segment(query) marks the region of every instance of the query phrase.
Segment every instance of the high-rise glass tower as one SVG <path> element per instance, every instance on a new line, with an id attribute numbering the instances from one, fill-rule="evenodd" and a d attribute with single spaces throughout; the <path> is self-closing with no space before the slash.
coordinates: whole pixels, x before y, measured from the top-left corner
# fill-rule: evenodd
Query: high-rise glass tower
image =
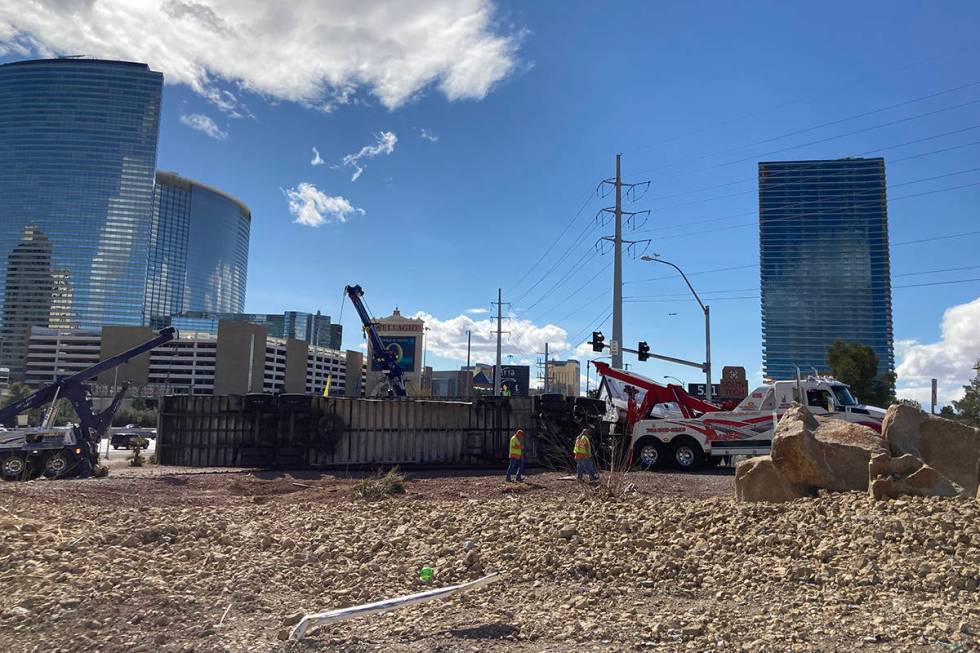
<path id="1" fill-rule="evenodd" d="M 146 322 L 151 323 L 156 318 L 188 312 L 239 313 L 244 310 L 251 214 L 243 203 L 221 191 L 170 172 L 157 172 L 146 286 Z"/>
<path id="2" fill-rule="evenodd" d="M 0 364 L 10 367 L 13 379 L 21 375 L 30 326 L 95 328 L 115 324 L 138 324 L 142 322 L 163 76 L 144 64 L 86 59 L 49 59 L 0 64 L 0 258 L 0 322 Z"/>
<path id="3" fill-rule="evenodd" d="M 894 365 L 886 186 L 884 159 L 849 158 L 840 160 L 769 162 L 759 163 L 761 283 L 764 376 L 777 379 L 794 379 L 797 365 L 805 376 L 814 368 L 821 372 L 828 372 L 827 347 L 837 339 L 870 346 L 879 358 L 879 373 L 892 372 Z"/>

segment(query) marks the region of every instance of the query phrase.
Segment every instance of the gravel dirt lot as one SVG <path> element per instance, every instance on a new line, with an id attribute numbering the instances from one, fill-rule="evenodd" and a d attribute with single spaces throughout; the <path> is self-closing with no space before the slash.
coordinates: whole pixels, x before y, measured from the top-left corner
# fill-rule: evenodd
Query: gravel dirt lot
<path id="1" fill-rule="evenodd" d="M 779 505 L 735 503 L 731 469 L 701 474 L 639 473 L 590 487 L 551 473 L 532 473 L 525 484 L 505 484 L 501 474 L 457 471 L 409 473 L 404 494 L 373 502 L 351 498 L 359 476 L 149 467 L 133 469 L 116 465 L 109 479 L 4 483 L 0 488 L 0 651 L 400 651 L 423 652 L 474 651 L 977 651 L 980 628 L 980 518 L 975 501 L 915 499 L 877 503 L 858 493 L 822 496 Z M 457 597 L 314 630 L 301 642 L 281 641 L 296 612 L 333 609 L 474 579 L 496 570 L 507 574 L 506 581 Z M 437 569 L 434 583 L 423 584 L 417 572 L 425 564 Z"/>

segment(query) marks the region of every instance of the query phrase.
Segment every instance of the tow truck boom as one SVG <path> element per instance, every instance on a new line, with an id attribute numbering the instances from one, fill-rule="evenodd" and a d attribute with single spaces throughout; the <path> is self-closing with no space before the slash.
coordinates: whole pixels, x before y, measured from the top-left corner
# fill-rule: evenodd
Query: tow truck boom
<path id="1" fill-rule="evenodd" d="M 49 477 L 62 477 L 74 472 L 84 477 L 91 475 L 98 465 L 100 440 L 108 428 L 126 390 L 125 383 L 106 409 L 94 412 L 85 382 L 134 358 L 174 339 L 177 333 L 174 327 L 166 327 L 150 340 L 106 359 L 71 376 L 58 379 L 0 410 L 0 424 L 12 426 L 19 413 L 51 404 L 40 428 L 21 428 L 0 432 L 0 475 L 6 480 L 26 480 L 42 470 Z M 68 428 L 50 428 L 49 424 L 60 399 L 65 399 L 72 405 L 79 421 L 79 425 Z"/>
<path id="2" fill-rule="evenodd" d="M 0 424 L 6 423 L 22 412 L 40 407 L 59 398 L 67 399 L 72 405 L 80 419 L 84 419 L 84 413 L 92 414 L 90 405 L 86 397 L 86 389 L 82 384 L 105 371 L 112 369 L 129 361 L 137 356 L 173 340 L 177 331 L 174 327 L 168 327 L 158 332 L 156 337 L 142 344 L 109 358 L 64 379 L 58 379 L 20 400 L 0 409 Z"/>
<path id="3" fill-rule="evenodd" d="M 374 362 L 379 363 L 387 373 L 387 378 L 393 393 L 400 397 L 405 397 L 407 393 L 401 367 L 395 354 L 386 348 L 377 331 L 376 326 L 365 306 L 361 298 L 365 294 L 359 285 L 349 285 L 345 287 L 345 292 L 354 306 L 362 322 L 364 330 L 370 339 Z"/>

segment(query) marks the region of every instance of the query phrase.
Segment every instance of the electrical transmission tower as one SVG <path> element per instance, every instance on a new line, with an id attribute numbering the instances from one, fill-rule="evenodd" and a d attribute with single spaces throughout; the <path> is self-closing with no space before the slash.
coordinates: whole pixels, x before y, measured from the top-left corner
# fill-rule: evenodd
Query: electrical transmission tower
<path id="1" fill-rule="evenodd" d="M 615 177 L 601 181 L 598 189 L 613 187 L 615 196 L 615 206 L 600 209 L 598 216 L 605 213 L 614 215 L 614 235 L 602 237 L 599 242 L 606 241 L 613 243 L 614 259 L 612 328 L 613 332 L 610 346 L 612 353 L 612 368 L 623 369 L 622 349 L 623 345 L 622 320 L 622 247 L 624 242 L 634 258 L 636 245 L 643 245 L 643 252 L 651 241 L 647 239 L 641 240 L 624 240 L 622 236 L 623 232 L 623 215 L 627 216 L 628 227 L 632 230 L 637 229 L 636 215 L 649 216 L 650 210 L 630 212 L 622 209 L 623 190 L 625 186 L 627 198 L 635 202 L 638 198 L 636 191 L 642 187 L 644 195 L 651 182 L 624 183 L 621 178 L 621 154 L 616 155 Z M 600 195 L 605 198 L 607 192 Z"/>

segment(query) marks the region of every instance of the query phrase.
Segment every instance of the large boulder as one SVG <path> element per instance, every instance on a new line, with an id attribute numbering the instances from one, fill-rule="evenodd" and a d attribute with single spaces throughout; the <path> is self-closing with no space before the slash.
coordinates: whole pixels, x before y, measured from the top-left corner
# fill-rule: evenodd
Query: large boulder
<path id="1" fill-rule="evenodd" d="M 792 486 L 774 465 L 771 456 L 761 456 L 745 460 L 737 464 L 735 478 L 736 497 L 738 501 L 762 502 L 783 502 L 806 496 L 804 492 Z"/>
<path id="2" fill-rule="evenodd" d="M 962 494 L 962 488 L 952 482 L 933 468 L 924 464 L 917 458 L 909 454 L 893 457 L 887 454 L 880 454 L 872 458 L 869 467 L 870 484 L 868 493 L 877 500 L 897 498 L 903 496 L 935 496 L 954 497 Z"/>
<path id="3" fill-rule="evenodd" d="M 917 458 L 946 478 L 962 488 L 961 496 L 977 497 L 978 479 L 978 466 L 980 462 L 980 430 L 957 422 L 928 414 L 911 406 L 896 404 L 889 408 L 883 421 L 882 432 L 893 454 L 897 456 L 909 454 Z"/>
<path id="4" fill-rule="evenodd" d="M 812 492 L 818 488 L 835 492 L 868 490 L 870 461 L 873 456 L 889 453 L 885 441 L 869 428 L 833 418 L 818 421 L 804 406 L 794 405 L 784 415 L 777 425 L 772 444 L 772 462 L 789 483 L 804 492 Z"/>

